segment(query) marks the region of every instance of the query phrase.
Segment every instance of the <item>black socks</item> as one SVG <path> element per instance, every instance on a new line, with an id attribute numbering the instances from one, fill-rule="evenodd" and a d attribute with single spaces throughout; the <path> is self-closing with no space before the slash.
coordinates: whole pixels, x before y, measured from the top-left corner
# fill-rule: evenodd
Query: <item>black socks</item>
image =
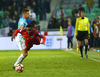
<path id="1" fill-rule="evenodd" d="M 80 49 L 81 57 L 83 57 L 83 46 L 80 46 Z"/>
<path id="2" fill-rule="evenodd" d="M 85 54 L 87 54 L 88 45 L 85 45 Z"/>

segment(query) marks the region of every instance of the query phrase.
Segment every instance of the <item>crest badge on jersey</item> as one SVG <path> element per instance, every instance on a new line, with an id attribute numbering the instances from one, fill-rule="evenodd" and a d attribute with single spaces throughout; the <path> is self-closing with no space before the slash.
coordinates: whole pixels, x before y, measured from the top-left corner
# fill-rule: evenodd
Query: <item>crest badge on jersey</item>
<path id="1" fill-rule="evenodd" d="M 87 23 L 85 23 L 85 26 L 87 26 Z"/>
<path id="2" fill-rule="evenodd" d="M 20 23 L 23 24 L 23 22 Z"/>
<path id="3" fill-rule="evenodd" d="M 31 38 L 34 38 L 34 36 L 31 36 Z"/>

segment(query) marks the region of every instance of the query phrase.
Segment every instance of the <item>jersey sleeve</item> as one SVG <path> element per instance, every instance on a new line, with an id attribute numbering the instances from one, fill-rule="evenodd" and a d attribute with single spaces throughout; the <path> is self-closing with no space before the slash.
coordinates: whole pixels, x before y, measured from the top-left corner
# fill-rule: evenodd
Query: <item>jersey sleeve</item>
<path id="1" fill-rule="evenodd" d="M 16 36 L 19 32 L 21 34 L 27 31 L 25 30 L 27 29 L 20 30 L 22 29 L 17 29 L 14 33 Z"/>
<path id="2" fill-rule="evenodd" d="M 20 20 L 19 22 L 19 26 L 24 26 L 24 20 Z"/>
<path id="3" fill-rule="evenodd" d="M 21 29 L 16 29 L 18 30 L 14 31 L 14 33 L 16 36 L 18 32 L 19 34 L 20 30 Z"/>
<path id="4" fill-rule="evenodd" d="M 88 29 L 88 34 L 90 34 L 90 29 L 89 20 L 86 21 L 88 21 L 87 25 Z"/>
<path id="5" fill-rule="evenodd" d="M 41 34 L 41 38 L 44 40 L 41 42 L 45 42 L 46 41 L 46 37 L 42 35 Z"/>

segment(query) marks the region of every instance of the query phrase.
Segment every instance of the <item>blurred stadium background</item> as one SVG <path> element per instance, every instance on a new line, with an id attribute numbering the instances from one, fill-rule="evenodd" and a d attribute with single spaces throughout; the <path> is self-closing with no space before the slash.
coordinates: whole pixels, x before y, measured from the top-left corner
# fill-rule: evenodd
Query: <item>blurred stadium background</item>
<path id="1" fill-rule="evenodd" d="M 68 21 L 71 21 L 73 26 L 75 27 L 75 24 L 76 20 L 80 15 L 80 10 L 84 9 L 85 11 L 85 15 L 89 20 L 92 27 L 93 31 L 95 31 L 94 25 L 94 21 L 98 27 L 98 38 L 97 36 L 95 40 L 92 32 L 91 31 L 90 46 L 93 47 L 93 42 L 95 45 L 95 47 L 100 47 L 100 33 L 99 35 L 100 27 L 100 0 L 0 0 L 0 77 L 47 77 L 75 77 L 73 76 L 80 77 L 99 77 L 100 75 L 100 54 L 99 52 L 95 52 L 91 50 L 88 53 L 89 59 L 86 59 L 85 56 L 82 60 L 80 57 L 80 55 L 81 54 L 77 53 L 76 46 L 76 40 L 74 36 L 73 42 L 74 48 L 72 51 L 66 52 L 62 49 L 66 49 L 67 47 L 67 39 L 66 35 L 67 33 Z M 17 29 L 18 25 L 18 21 L 21 16 L 21 12 L 23 8 L 27 8 L 31 10 L 32 15 L 27 20 L 28 23 L 33 25 L 33 27 L 38 26 L 38 29 L 41 30 L 41 34 L 45 35 L 47 39 L 46 38 L 46 42 L 45 46 L 43 45 L 36 46 L 35 44 L 32 48 L 33 49 L 29 51 L 29 55 L 25 60 L 23 63 L 23 64 L 25 68 L 23 72 L 24 73 L 18 73 L 13 70 L 12 67 L 14 63 L 20 54 L 21 53 L 19 50 L 15 41 L 11 42 L 11 37 L 14 31 Z M 98 48 L 97 48 L 98 50 L 100 49 Z M 41 50 L 36 50 L 39 49 Z"/>

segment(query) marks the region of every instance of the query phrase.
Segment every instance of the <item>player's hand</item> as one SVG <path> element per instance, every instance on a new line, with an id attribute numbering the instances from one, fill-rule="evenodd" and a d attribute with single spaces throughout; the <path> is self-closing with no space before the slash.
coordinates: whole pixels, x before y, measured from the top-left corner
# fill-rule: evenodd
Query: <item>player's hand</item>
<path id="1" fill-rule="evenodd" d="M 77 35 L 75 36 L 76 38 L 77 40 Z"/>
<path id="2" fill-rule="evenodd" d="M 46 45 L 44 44 L 46 43 L 42 42 L 39 44 L 43 44 Z"/>
<path id="3" fill-rule="evenodd" d="M 88 35 L 88 38 L 90 38 L 90 35 Z"/>
<path id="4" fill-rule="evenodd" d="M 11 36 L 11 40 L 12 42 L 14 38 L 15 40 L 15 35 L 13 34 L 12 38 Z"/>

